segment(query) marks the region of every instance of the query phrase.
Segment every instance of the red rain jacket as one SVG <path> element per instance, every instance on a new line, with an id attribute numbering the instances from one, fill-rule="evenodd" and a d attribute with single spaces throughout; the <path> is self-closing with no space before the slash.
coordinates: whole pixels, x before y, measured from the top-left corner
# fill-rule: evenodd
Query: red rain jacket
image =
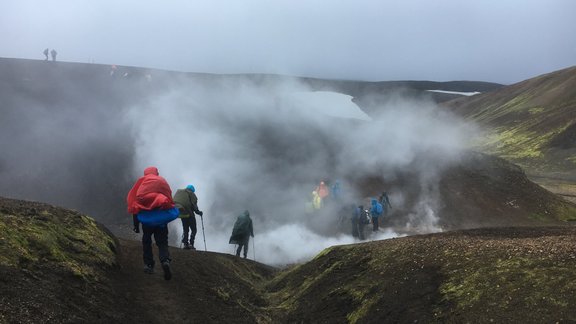
<path id="1" fill-rule="evenodd" d="M 318 187 L 316 189 L 317 192 L 320 197 L 320 198 L 324 199 L 325 198 L 329 195 L 329 191 L 327 187 L 323 181 L 322 181 Z"/>
<path id="2" fill-rule="evenodd" d="M 137 181 L 129 192 L 127 198 L 128 212 L 131 214 L 138 214 L 141 210 L 166 209 L 170 209 L 174 207 L 171 190 L 166 180 L 160 176 L 156 167 L 149 167 L 144 170 L 144 176 L 138 179 Z"/>

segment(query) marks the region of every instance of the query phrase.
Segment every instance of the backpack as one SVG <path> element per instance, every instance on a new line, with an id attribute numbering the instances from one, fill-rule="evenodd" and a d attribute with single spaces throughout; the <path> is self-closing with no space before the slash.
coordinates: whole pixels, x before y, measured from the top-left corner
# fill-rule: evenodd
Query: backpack
<path id="1" fill-rule="evenodd" d="M 383 210 L 382 204 L 378 203 L 376 203 L 376 211 L 378 215 L 381 215 L 382 214 Z"/>
<path id="2" fill-rule="evenodd" d="M 360 220 L 359 220 L 361 224 L 369 224 L 371 219 L 370 214 L 368 210 L 363 210 L 360 217 Z"/>

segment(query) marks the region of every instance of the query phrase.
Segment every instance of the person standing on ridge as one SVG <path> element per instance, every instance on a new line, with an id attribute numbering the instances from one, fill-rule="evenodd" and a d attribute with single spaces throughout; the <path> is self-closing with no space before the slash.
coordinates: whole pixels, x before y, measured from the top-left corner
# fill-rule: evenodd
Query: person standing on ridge
<path id="1" fill-rule="evenodd" d="M 144 176 L 138 179 L 127 195 L 128 212 L 133 215 L 134 227 L 134 232 L 139 233 L 139 224 L 142 224 L 143 235 L 142 238 L 143 250 L 144 272 L 150 274 L 154 273 L 154 267 L 155 263 L 152 248 L 152 234 L 158 247 L 159 257 L 164 274 L 164 280 L 170 280 L 172 276 L 170 266 L 171 260 L 168 247 L 168 223 L 179 217 L 179 212 L 174 203 L 171 190 L 166 180 L 160 176 L 157 167 L 149 167 L 144 170 Z"/>
<path id="2" fill-rule="evenodd" d="M 382 205 L 375 199 L 371 199 L 371 203 L 370 214 L 372 218 L 373 230 L 374 232 L 379 231 L 379 218 L 382 214 L 383 210 Z"/>
<path id="3" fill-rule="evenodd" d="M 190 249 L 195 250 L 194 244 L 197 231 L 197 224 L 195 214 L 196 214 L 203 218 L 203 212 L 199 210 L 197 205 L 198 199 L 195 193 L 195 187 L 190 184 L 184 189 L 178 189 L 174 196 L 174 200 L 176 207 L 180 210 L 180 214 L 183 230 L 182 242 L 184 245 L 184 249 Z M 188 236 L 190 230 L 190 238 Z"/>
<path id="4" fill-rule="evenodd" d="M 383 208 L 383 216 L 387 216 L 386 215 L 388 211 L 388 208 L 392 208 L 389 198 L 389 197 L 386 191 L 384 191 L 379 198 L 379 201 Z"/>
<path id="5" fill-rule="evenodd" d="M 52 61 L 55 62 L 56 60 L 57 53 L 55 49 L 52 49 L 50 53 L 52 58 Z"/>
<path id="6" fill-rule="evenodd" d="M 48 61 L 49 58 L 48 53 L 49 55 L 49 50 L 47 47 L 43 52 L 43 53 L 45 56 L 45 61 Z"/>
<path id="7" fill-rule="evenodd" d="M 234 226 L 231 237 L 230 236 L 229 244 L 237 244 L 236 256 L 239 257 L 241 251 L 244 247 L 244 252 L 243 254 L 244 258 L 247 258 L 249 240 L 250 236 L 254 238 L 253 225 L 248 210 L 245 210 L 237 219 Z"/>

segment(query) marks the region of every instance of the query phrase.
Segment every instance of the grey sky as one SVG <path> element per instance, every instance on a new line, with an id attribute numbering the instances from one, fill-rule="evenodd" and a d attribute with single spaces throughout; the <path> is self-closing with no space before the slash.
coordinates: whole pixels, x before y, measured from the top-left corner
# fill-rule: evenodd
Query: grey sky
<path id="1" fill-rule="evenodd" d="M 0 57 L 43 59 L 42 50 L 47 47 L 57 49 L 59 60 L 68 61 L 140 66 L 191 72 L 234 73 L 273 73 L 330 78 L 370 80 L 475 80 L 511 83 L 576 64 L 576 1 L 570 0 L 404 0 L 400 1 L 342 0 L 154 0 L 52 0 L 1 0 L 0 5 Z"/>

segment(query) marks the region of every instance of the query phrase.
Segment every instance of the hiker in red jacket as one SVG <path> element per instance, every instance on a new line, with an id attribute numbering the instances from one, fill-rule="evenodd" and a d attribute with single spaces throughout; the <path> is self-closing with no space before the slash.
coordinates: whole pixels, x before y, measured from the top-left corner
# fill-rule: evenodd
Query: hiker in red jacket
<path id="1" fill-rule="evenodd" d="M 154 259 L 152 249 L 152 234 L 153 236 L 159 251 L 159 257 L 164 273 L 164 280 L 170 280 L 171 276 L 170 263 L 171 260 L 168 248 L 168 229 L 167 224 L 178 217 L 179 213 L 173 201 L 171 189 L 165 179 L 159 175 L 157 167 L 149 167 L 144 170 L 144 176 L 138 179 L 127 195 L 128 212 L 133 215 L 134 231 L 139 234 L 139 225 L 141 222 L 143 233 L 142 239 L 143 249 L 143 258 L 145 266 L 144 271 L 150 274 L 154 273 Z"/>

